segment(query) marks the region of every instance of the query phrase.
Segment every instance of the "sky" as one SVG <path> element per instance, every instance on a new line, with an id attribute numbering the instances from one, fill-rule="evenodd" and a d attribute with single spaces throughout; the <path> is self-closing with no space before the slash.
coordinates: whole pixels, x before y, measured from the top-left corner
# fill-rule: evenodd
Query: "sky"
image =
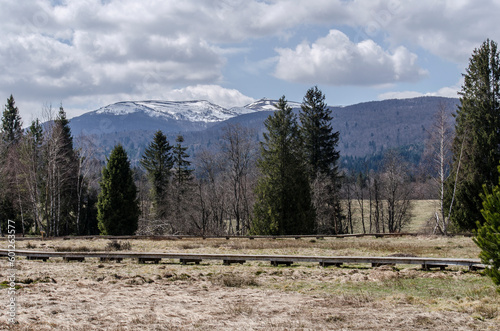
<path id="1" fill-rule="evenodd" d="M 500 41 L 498 22 L 500 1 L 442 0 L 273 0 L 266 1 L 248 0 L 57 0 L 0 0 L 0 96 L 6 101 L 12 93 L 26 126 L 37 117 L 43 118 L 48 107 L 58 108 L 62 104 L 70 118 L 119 101 L 158 100 L 182 101 L 198 99 L 207 100 L 224 107 L 242 106 L 264 97 L 276 100 L 284 94 L 287 100 L 300 102 L 308 89 L 316 85 L 322 90 L 329 106 L 347 105 L 368 101 L 429 95 L 456 97 L 472 52 L 487 39 Z"/>

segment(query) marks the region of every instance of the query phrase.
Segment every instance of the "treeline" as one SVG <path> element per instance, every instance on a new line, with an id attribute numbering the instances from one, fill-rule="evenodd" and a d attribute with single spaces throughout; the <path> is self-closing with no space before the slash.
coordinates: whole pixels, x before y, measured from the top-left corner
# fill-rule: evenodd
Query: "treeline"
<path id="1" fill-rule="evenodd" d="M 1 173 L 1 204 L 2 234 L 8 218 L 16 220 L 17 233 L 30 234 L 44 233 L 51 236 L 97 234 L 241 234 L 337 234 L 357 231 L 374 232 L 399 232 L 410 218 L 410 183 L 400 161 L 392 163 L 398 170 L 384 166 L 384 170 L 374 173 L 347 173 L 340 169 L 338 149 L 339 132 L 333 132 L 331 112 L 324 102 L 325 96 L 316 86 L 306 92 L 299 117 L 295 115 L 283 96 L 276 105 L 276 112 L 265 121 L 266 131 L 260 143 L 255 132 L 238 124 L 225 126 L 219 143 L 199 152 L 193 157 L 189 156 L 182 135 L 171 144 L 163 132 L 157 131 L 145 152 L 138 167 L 131 168 L 126 151 L 120 144 L 112 150 L 105 164 L 97 158 L 97 145 L 82 135 L 75 144 L 62 105 L 57 113 L 49 106 L 44 109 L 44 125 L 37 119 L 24 131 L 13 96 L 8 99 L 2 116 Z M 364 199 L 371 202 L 368 214 L 354 215 L 352 205 Z M 388 153 L 395 159 L 398 153 Z"/>
<path id="2" fill-rule="evenodd" d="M 94 159 L 88 158 L 85 151 L 75 149 L 66 113 L 61 105 L 57 113 L 49 106 L 44 108 L 45 123 L 42 125 L 39 119 L 34 120 L 27 129 L 22 130 L 22 122 L 12 94 L 8 99 L 2 118 L 0 153 L 0 206 L 1 232 L 5 234 L 5 229 L 8 219 L 15 220 L 17 233 L 45 233 L 46 235 L 57 236 L 72 234 L 95 233 L 97 229 L 95 218 L 95 206 L 97 191 L 91 184 L 89 169 L 99 163 Z"/>
<path id="3" fill-rule="evenodd" d="M 139 225 L 139 233 L 246 234 L 303 234 L 319 232 L 338 233 L 343 231 L 340 204 L 340 176 L 337 165 L 338 157 L 336 150 L 339 132 L 332 132 L 330 112 L 326 106 L 322 92 L 315 87 L 308 91 L 304 99 L 301 116 L 301 127 L 283 96 L 276 106 L 276 111 L 265 123 L 267 130 L 261 143 L 255 141 L 255 132 L 240 125 L 229 125 L 224 128 L 221 140 L 217 146 L 200 151 L 193 160 L 194 173 L 190 174 L 184 147 L 179 144 L 182 140 L 177 139 L 177 145 L 171 146 L 162 132 L 158 131 L 146 151 L 141 162 L 148 179 L 149 197 L 146 213 Z M 327 207 L 323 205 L 323 200 L 314 199 L 311 189 L 318 176 L 328 188 L 326 199 Z M 327 217 L 316 216 L 316 210 L 331 209 Z"/>
<path id="4" fill-rule="evenodd" d="M 8 98 L 2 117 L 0 153 L 0 230 L 5 233 L 8 218 L 16 221 L 17 232 L 57 236 L 73 234 L 196 234 L 200 235 L 249 234 L 285 235 L 290 234 L 335 234 L 359 232 L 398 232 L 404 230 L 412 215 L 412 199 L 433 196 L 440 204 L 430 221 L 433 232 L 446 234 L 454 229 L 469 231 L 486 222 L 482 214 L 483 202 L 495 188 L 499 180 L 498 166 L 500 161 L 500 62 L 496 43 L 487 41 L 472 55 L 462 90 L 454 131 L 446 104 L 439 105 L 423 154 L 422 168 L 411 167 L 415 147 L 399 150 L 388 150 L 377 160 L 376 171 L 366 162 L 357 164 L 356 171 L 343 171 L 338 150 L 340 132 L 333 132 L 331 110 L 326 106 L 324 94 L 316 87 L 308 89 L 297 117 L 283 96 L 276 105 L 276 111 L 265 120 L 265 131 L 259 143 L 255 132 L 240 125 L 227 125 L 219 142 L 193 156 L 188 155 L 182 135 L 171 143 L 161 131 L 157 131 L 142 157 L 139 167 L 131 168 L 127 153 L 121 145 L 115 146 L 105 164 L 95 158 L 96 144 L 81 136 L 76 150 L 63 106 L 55 115 L 51 107 L 46 107 L 44 124 L 35 119 L 27 129 L 22 129 L 22 122 L 13 97 Z"/>

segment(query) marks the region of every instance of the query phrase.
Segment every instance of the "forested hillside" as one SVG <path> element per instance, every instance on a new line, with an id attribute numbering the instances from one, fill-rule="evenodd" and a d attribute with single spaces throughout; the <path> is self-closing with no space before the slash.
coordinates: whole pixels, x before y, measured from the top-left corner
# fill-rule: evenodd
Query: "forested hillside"
<path id="1" fill-rule="evenodd" d="M 435 114 L 440 104 L 444 104 L 451 115 L 456 109 L 459 99 L 438 97 L 421 97 L 409 99 L 400 99 L 367 102 L 343 107 L 331 107 L 333 116 L 332 125 L 333 129 L 340 132 L 339 149 L 345 167 L 356 167 L 366 159 L 378 160 L 387 149 L 397 148 L 407 154 L 410 161 L 418 160 L 423 151 L 424 143 Z M 244 114 L 216 123 L 204 124 L 207 128 L 203 129 L 197 124 L 182 121 L 182 125 L 177 125 L 178 121 L 163 121 L 140 114 L 130 114 L 126 116 L 120 116 L 105 114 L 93 116 L 93 123 L 88 117 L 84 119 L 76 118 L 73 125 L 77 132 L 88 133 L 94 142 L 101 158 L 108 154 L 116 143 L 121 143 L 129 154 L 132 164 L 136 164 L 156 130 L 161 129 L 171 141 L 182 131 L 190 155 L 194 156 L 201 149 L 208 148 L 220 141 L 222 128 L 229 124 L 238 123 L 255 131 L 255 141 L 260 140 L 265 129 L 263 124 L 266 118 L 274 112 L 263 107 L 260 111 Z M 299 111 L 298 104 L 294 103 L 294 113 Z M 105 126 L 102 131 L 99 126 Z"/>

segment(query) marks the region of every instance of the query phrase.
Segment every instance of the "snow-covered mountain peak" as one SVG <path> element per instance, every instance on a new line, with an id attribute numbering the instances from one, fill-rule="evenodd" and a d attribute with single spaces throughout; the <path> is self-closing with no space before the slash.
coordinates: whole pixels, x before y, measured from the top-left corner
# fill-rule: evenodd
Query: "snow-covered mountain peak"
<path id="1" fill-rule="evenodd" d="M 182 120 L 194 122 L 218 122 L 223 121 L 238 115 L 238 114 L 219 106 L 204 100 L 186 101 L 158 101 L 150 100 L 148 101 L 132 101 L 120 102 L 103 107 L 94 112 L 97 114 L 122 115 L 126 115 L 139 112 L 147 114 L 151 117 L 168 118 L 178 120 Z"/>
<path id="2" fill-rule="evenodd" d="M 103 115 L 126 116 L 132 114 L 137 114 L 146 115 L 152 118 L 157 118 L 163 120 L 171 120 L 188 122 L 207 123 L 215 123 L 227 120 L 237 116 L 262 111 L 273 111 L 277 109 L 273 106 L 278 101 L 264 98 L 243 107 L 236 107 L 227 109 L 212 103 L 204 100 L 184 101 L 159 101 L 155 100 L 137 101 L 128 101 L 118 102 L 101 108 L 91 113 L 95 115 Z M 295 102 L 288 102 L 292 108 L 300 107 L 300 104 Z"/>
<path id="3" fill-rule="evenodd" d="M 250 109 L 256 111 L 275 111 L 276 109 L 275 104 L 279 101 L 265 98 L 263 98 L 245 106 L 244 108 Z M 293 108 L 300 108 L 300 103 L 295 102 L 291 101 L 287 101 L 288 105 L 292 107 Z"/>

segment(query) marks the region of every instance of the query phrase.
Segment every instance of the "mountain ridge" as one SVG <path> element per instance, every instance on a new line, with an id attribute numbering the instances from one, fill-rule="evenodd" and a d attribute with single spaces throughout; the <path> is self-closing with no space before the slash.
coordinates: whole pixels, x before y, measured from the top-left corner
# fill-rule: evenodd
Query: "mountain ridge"
<path id="1" fill-rule="evenodd" d="M 198 100 L 173 102 L 153 100 L 126 102 L 109 105 L 69 120 L 74 136 L 83 135 L 92 136 L 95 142 L 101 149 L 102 159 L 106 156 L 115 144 L 120 143 L 125 147 L 134 163 L 140 158 L 145 148 L 152 138 L 155 131 L 161 130 L 173 141 L 178 134 L 183 134 L 190 154 L 195 155 L 200 149 L 209 148 L 219 143 L 221 136 L 220 130 L 226 125 L 237 123 L 255 130 L 257 140 L 261 139 L 266 118 L 273 113 L 275 100 L 263 98 L 243 107 L 224 108 L 208 102 Z M 360 158 L 382 153 L 387 149 L 405 146 L 419 146 L 418 150 L 423 150 L 424 143 L 439 104 L 445 104 L 451 114 L 455 110 L 459 100 L 455 98 L 433 97 L 406 98 L 364 102 L 346 106 L 331 106 L 332 114 L 332 128 L 336 131 L 340 131 L 339 149 L 342 156 Z M 137 107 L 134 111 L 124 109 L 112 112 L 102 110 L 109 106 L 118 107 L 128 102 L 128 107 Z M 156 114 L 160 105 L 176 108 L 181 113 L 174 116 L 166 111 Z M 185 112 L 188 105 L 204 106 L 190 113 Z M 300 109 L 300 103 L 289 102 L 296 114 Z M 144 105 L 153 107 L 152 103 L 157 106 L 156 110 L 143 109 Z"/>

